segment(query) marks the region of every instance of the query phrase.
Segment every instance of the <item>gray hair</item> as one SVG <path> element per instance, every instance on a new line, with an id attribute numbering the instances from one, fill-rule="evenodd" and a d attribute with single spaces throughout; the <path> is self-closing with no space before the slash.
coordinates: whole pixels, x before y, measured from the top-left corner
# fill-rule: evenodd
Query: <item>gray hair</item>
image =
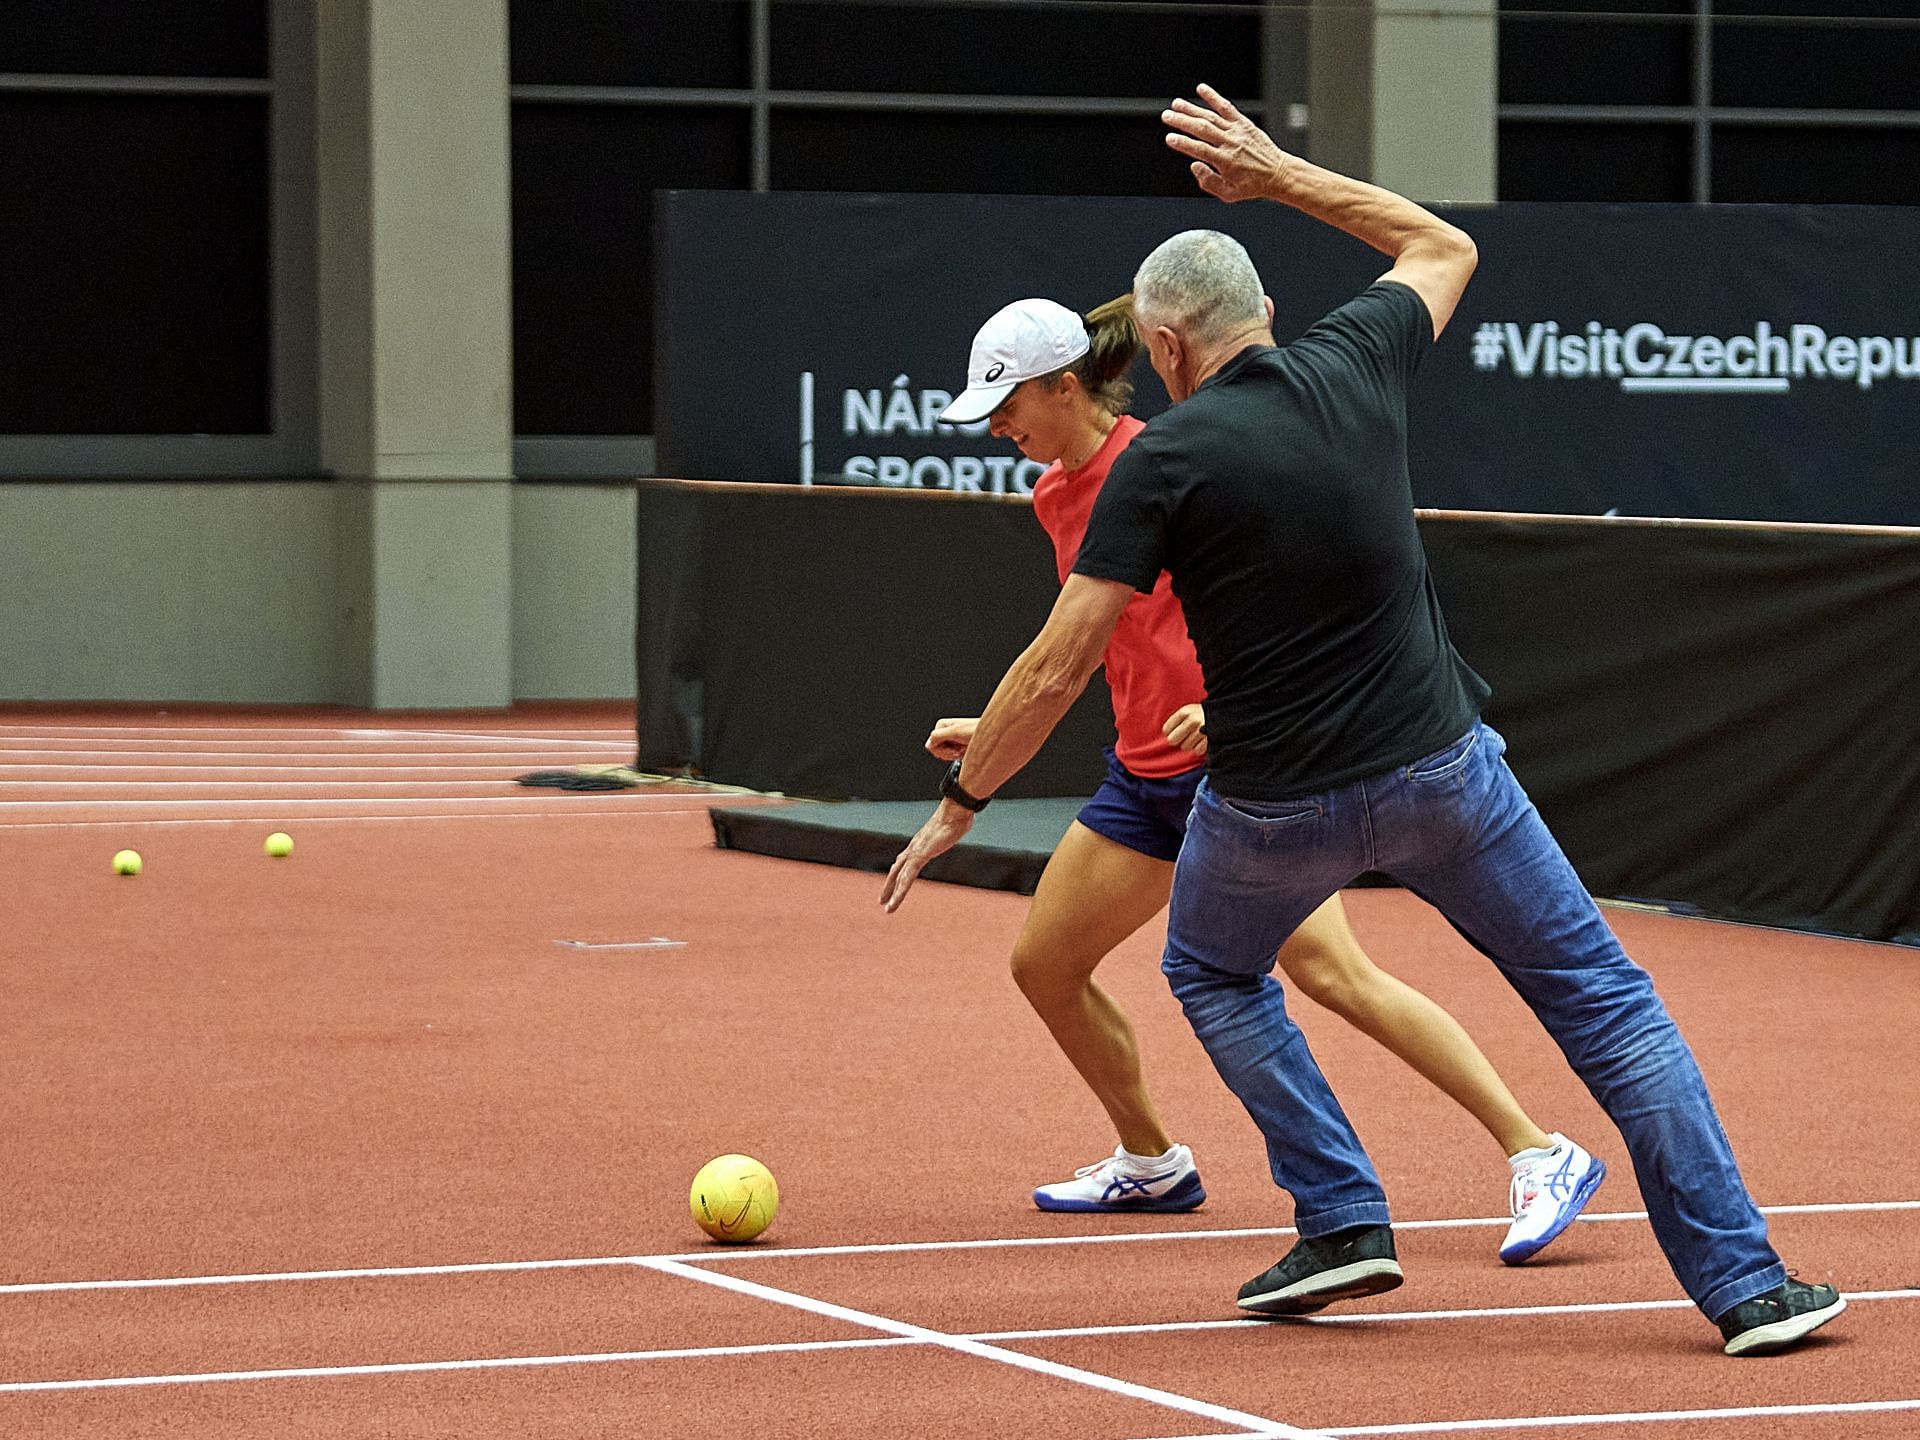
<path id="1" fill-rule="evenodd" d="M 1143 331 L 1163 324 L 1202 345 L 1225 338 L 1251 325 L 1264 325 L 1263 287 L 1245 247 L 1229 236 L 1212 230 L 1191 230 L 1177 234 L 1161 244 L 1141 263 L 1134 280 L 1135 303 Z"/>

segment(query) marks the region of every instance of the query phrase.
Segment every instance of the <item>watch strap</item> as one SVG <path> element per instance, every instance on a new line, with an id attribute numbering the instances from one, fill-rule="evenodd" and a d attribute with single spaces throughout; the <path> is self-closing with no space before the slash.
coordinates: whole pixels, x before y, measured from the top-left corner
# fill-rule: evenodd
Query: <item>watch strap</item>
<path id="1" fill-rule="evenodd" d="M 956 758 L 943 776 L 939 789 L 941 795 L 971 812 L 978 813 L 991 803 L 991 796 L 983 798 L 975 797 L 961 785 L 959 777 L 964 761 Z"/>

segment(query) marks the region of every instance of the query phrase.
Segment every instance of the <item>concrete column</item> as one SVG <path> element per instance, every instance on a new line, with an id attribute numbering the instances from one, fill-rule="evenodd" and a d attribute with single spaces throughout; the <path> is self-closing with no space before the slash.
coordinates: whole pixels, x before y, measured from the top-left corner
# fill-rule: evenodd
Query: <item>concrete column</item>
<path id="1" fill-rule="evenodd" d="M 1308 156 L 1318 164 L 1382 185 L 1424 203 L 1492 203 L 1497 197 L 1497 18 L 1495 0 L 1313 0 L 1309 62 L 1310 118 Z"/>
<path id="2" fill-rule="evenodd" d="M 506 0 L 315 0 L 321 461 L 341 486 L 337 533 L 343 700 L 382 708 L 498 707 L 510 703 L 512 666 L 510 230 Z"/>

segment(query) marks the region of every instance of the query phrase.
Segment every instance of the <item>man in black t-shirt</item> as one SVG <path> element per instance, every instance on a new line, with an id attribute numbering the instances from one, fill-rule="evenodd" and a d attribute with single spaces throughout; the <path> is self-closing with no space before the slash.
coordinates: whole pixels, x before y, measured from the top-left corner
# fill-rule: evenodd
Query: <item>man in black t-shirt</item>
<path id="1" fill-rule="evenodd" d="M 1202 187 L 1224 200 L 1271 198 L 1348 232 L 1394 259 L 1383 279 L 1283 349 L 1273 345 L 1271 305 L 1243 248 L 1215 231 L 1178 234 L 1145 260 L 1134 281 L 1135 311 L 1154 366 L 1174 402 L 1115 462 L 1049 623 L 998 686 L 945 801 L 896 862 L 881 899 L 895 909 L 924 864 L 959 840 L 986 797 L 1029 759 L 1090 677 L 1120 610 L 1165 569 L 1182 604 L 1206 679 L 1207 764 L 1176 870 L 1163 969 L 1217 1069 L 1264 1132 L 1274 1179 L 1294 1197 L 1298 1245 L 1239 1291 L 1243 1310 L 1294 1316 L 1401 1284 L 1384 1193 L 1363 1148 L 1290 1018 L 1272 973 L 1279 944 L 1327 897 L 1369 869 L 1385 872 L 1431 903 L 1504 973 L 1623 1132 L 1658 1240 L 1690 1297 L 1721 1329 L 1729 1355 L 1787 1349 L 1845 1308 L 1835 1288 L 1789 1280 L 1744 1184 L 1696 1063 L 1644 972 L 1629 960 L 1503 759 L 1504 741 L 1478 719 L 1489 689 L 1452 649 L 1416 531 L 1406 461 L 1406 390 L 1421 359 L 1447 324 L 1478 259 L 1470 238 L 1408 200 L 1287 156 L 1220 95 L 1202 86 L 1203 106 L 1179 100 L 1163 117 Z"/>

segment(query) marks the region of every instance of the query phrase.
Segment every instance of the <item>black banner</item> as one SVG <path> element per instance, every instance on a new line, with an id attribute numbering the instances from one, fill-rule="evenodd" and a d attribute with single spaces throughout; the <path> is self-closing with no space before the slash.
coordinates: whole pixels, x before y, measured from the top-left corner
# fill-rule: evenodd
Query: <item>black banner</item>
<path id="1" fill-rule="evenodd" d="M 1425 517 L 1421 527 L 1455 644 L 1495 688 L 1486 718 L 1509 737 L 1511 762 L 1594 893 L 1691 907 L 1719 917 L 1920 944 L 1920 647 L 1920 535 L 1569 520 L 1527 522 Z M 924 799 L 931 806 L 940 767 L 920 746 L 936 718 L 978 712 L 1006 667 L 1038 630 L 1057 592 L 1050 550 L 1027 504 L 914 493 L 643 481 L 640 487 L 639 766 L 692 768 L 714 780 L 823 798 Z M 1006 794 L 1086 796 L 1097 785 L 1112 724 L 1099 680 Z"/>
<path id="2" fill-rule="evenodd" d="M 1419 505 L 1451 509 L 1920 525 L 1920 298 L 1904 280 L 1903 258 L 1920 250 L 1920 210 L 1886 207 L 1508 205 L 1446 212 L 1479 243 L 1480 271 L 1412 393 L 1413 476 Z M 659 472 L 684 478 L 848 484 L 1024 494 L 1039 469 L 978 427 L 941 427 L 933 419 L 963 378 L 973 330 L 1008 300 L 1039 294 L 1085 310 L 1130 288 L 1134 267 L 1159 242 L 1182 228 L 1221 228 L 1246 244 L 1277 307 L 1276 335 L 1288 340 L 1385 270 L 1382 258 L 1356 241 L 1280 207 L 1169 199 L 663 192 L 658 213 L 656 437 Z M 1165 405 L 1162 387 L 1142 363 L 1135 412 L 1147 417 Z"/>

